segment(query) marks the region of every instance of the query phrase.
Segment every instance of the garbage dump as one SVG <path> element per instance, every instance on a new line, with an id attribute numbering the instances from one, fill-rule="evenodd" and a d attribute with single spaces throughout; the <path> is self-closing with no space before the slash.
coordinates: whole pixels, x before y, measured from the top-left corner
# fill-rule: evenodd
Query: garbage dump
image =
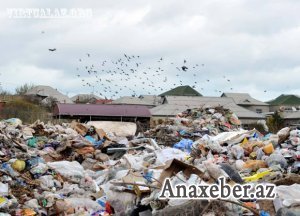
<path id="1" fill-rule="evenodd" d="M 222 107 L 203 107 L 196 109 L 190 109 L 178 114 L 174 119 L 168 119 L 141 135 L 122 137 L 98 127 L 75 122 L 58 124 L 45 123 L 37 121 L 31 125 L 24 125 L 20 119 L 8 119 L 0 122 L 0 155 L 1 159 L 0 176 L 0 209 L 1 215 L 109 215 L 288 215 L 299 215 L 300 192 L 300 131 L 285 127 L 276 134 L 262 134 L 256 130 L 243 130 L 237 116 L 229 110 Z M 271 183 L 277 186 L 277 193 L 275 199 L 238 199 L 231 197 L 227 199 L 161 199 L 161 191 L 167 181 L 172 185 L 220 184 L 220 177 L 224 177 L 228 184 L 255 185 Z"/>
<path id="2" fill-rule="evenodd" d="M 147 135 L 156 139 L 159 144 L 166 146 L 173 146 L 174 143 L 179 142 L 183 138 L 188 138 L 194 140 L 206 134 L 211 135 L 216 135 L 222 132 L 231 131 L 240 128 L 241 123 L 236 115 L 228 109 L 224 109 L 223 107 L 211 107 L 207 106 L 201 108 L 189 109 L 177 115 L 176 118 L 170 118 L 166 120 L 161 124 L 157 125 L 153 128 L 148 131 Z"/>

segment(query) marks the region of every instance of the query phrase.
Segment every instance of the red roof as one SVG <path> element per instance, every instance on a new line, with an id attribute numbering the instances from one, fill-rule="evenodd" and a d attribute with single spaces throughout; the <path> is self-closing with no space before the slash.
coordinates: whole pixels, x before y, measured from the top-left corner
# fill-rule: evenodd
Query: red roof
<path id="1" fill-rule="evenodd" d="M 136 105 L 122 105 L 102 104 L 57 104 L 54 109 L 53 114 L 56 116 L 61 115 L 82 116 L 115 116 L 136 117 L 151 117 L 151 114 L 149 110 L 146 106 Z"/>

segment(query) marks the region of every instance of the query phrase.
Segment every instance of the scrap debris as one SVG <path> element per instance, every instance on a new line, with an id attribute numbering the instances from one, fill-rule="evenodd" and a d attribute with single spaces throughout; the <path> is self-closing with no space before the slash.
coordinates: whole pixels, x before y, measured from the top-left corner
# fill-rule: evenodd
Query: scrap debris
<path id="1" fill-rule="evenodd" d="M 82 124 L 77 122 L 57 124 L 45 123 L 38 121 L 31 125 L 24 125 L 20 119 L 8 119 L 0 122 L 0 215 L 165 215 L 193 215 L 202 213 L 206 215 L 270 215 L 285 212 L 299 214 L 299 195 L 300 146 L 300 130 L 292 128 L 283 128 L 276 134 L 262 134 L 256 130 L 244 130 L 237 116 L 231 111 L 222 107 L 203 107 L 195 109 L 189 109 L 173 118 L 163 120 L 145 133 L 134 136 L 118 136 L 110 131 L 105 131 L 90 124 Z M 172 184 L 185 183 L 185 184 L 216 183 L 220 176 L 224 176 L 229 184 L 256 184 L 266 182 L 275 184 L 279 191 L 275 200 L 267 200 L 262 204 L 257 199 L 245 200 L 199 200 L 176 199 L 162 200 L 158 198 L 165 178 L 169 178 Z M 294 191 L 286 194 L 285 191 Z"/>

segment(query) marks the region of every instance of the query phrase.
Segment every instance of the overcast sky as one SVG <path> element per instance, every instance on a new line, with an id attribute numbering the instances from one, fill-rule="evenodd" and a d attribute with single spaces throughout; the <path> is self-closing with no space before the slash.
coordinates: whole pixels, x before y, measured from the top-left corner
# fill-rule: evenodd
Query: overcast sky
<path id="1" fill-rule="evenodd" d="M 199 92 L 206 96 L 218 96 L 223 92 L 248 92 L 254 97 L 264 101 L 272 99 L 282 94 L 300 94 L 300 0 L 294 0 L 171 0 L 87 0 L 83 1 L 61 0 L 12 0 L 1 2 L 0 35 L 0 76 L 1 88 L 13 92 L 16 86 L 26 83 L 49 85 L 70 96 L 79 93 L 101 92 L 109 98 L 116 90 L 115 96 L 130 95 L 134 91 L 138 94 L 158 94 L 177 85 L 194 85 Z M 91 17 L 63 18 L 12 18 L 8 12 L 10 8 L 69 9 L 76 8 L 89 9 L 93 12 Z M 124 60 L 124 53 L 141 57 L 136 62 L 142 63 L 135 73 L 127 77 L 118 74 L 111 75 L 109 70 L 114 71 L 114 66 L 111 61 Z M 88 73 L 84 66 L 92 66 L 97 70 L 98 78 Z M 153 76 L 158 67 L 162 69 L 160 77 Z M 175 68 L 184 65 L 188 67 L 187 72 Z M 55 52 L 49 52 L 49 48 L 57 48 Z M 96 87 L 86 86 L 87 82 Z M 158 62 L 162 56 L 164 61 Z M 102 66 L 104 60 L 108 61 Z"/>

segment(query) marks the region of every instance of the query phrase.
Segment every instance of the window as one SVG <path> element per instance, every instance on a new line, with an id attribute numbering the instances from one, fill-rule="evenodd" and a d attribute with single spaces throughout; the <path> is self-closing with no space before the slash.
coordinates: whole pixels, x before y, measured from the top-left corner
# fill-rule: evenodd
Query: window
<path id="1" fill-rule="evenodd" d="M 249 129 L 249 125 L 247 124 L 243 124 L 242 127 L 243 129 L 248 130 Z"/>
<path id="2" fill-rule="evenodd" d="M 262 113 L 262 109 L 256 109 L 256 113 Z"/>

